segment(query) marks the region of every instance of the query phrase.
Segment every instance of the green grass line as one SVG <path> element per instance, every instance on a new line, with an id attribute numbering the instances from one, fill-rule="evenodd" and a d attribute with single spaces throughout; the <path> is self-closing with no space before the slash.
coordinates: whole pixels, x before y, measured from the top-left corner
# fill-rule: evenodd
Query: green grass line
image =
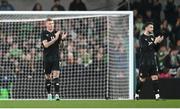
<path id="1" fill-rule="evenodd" d="M 141 100 L 137 101 L 133 100 L 64 100 L 56 101 L 38 100 L 4 100 L 0 100 L 0 108 L 180 108 L 180 100 L 161 100 L 157 101 L 153 100 Z"/>

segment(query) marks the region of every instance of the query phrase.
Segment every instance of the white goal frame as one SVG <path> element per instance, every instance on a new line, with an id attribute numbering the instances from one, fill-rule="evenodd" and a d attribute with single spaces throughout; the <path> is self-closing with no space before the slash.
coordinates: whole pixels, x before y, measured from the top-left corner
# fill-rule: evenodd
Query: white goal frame
<path id="1" fill-rule="evenodd" d="M 119 14 L 129 15 L 129 31 L 128 29 L 129 37 L 129 99 L 132 100 L 134 99 L 134 46 L 133 29 L 133 12 L 131 11 L 0 11 L 0 16 L 5 15 L 22 15 L 20 14 L 26 15 L 30 14 L 39 15 L 55 15 L 53 14 L 62 15 L 60 14 L 67 15 L 84 15 L 83 17 L 88 17 L 88 15 L 102 16 L 105 15 L 121 15 Z M 8 22 L 23 21 L 21 20 L 12 20 L 0 19 L 0 22 Z M 24 19 L 22 20 L 31 21 L 35 21 L 32 19 Z M 46 20 L 44 19 L 38 19 L 41 20 Z M 73 16 L 73 18 L 77 18 L 75 17 Z M 67 16 L 66 19 L 68 18 Z M 58 19 L 60 19 L 59 17 Z"/>

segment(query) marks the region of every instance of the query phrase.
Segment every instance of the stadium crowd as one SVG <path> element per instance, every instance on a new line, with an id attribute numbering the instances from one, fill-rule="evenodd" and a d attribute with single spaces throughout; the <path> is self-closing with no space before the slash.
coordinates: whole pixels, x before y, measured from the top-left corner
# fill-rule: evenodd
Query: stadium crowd
<path id="1" fill-rule="evenodd" d="M 75 11 L 86 11 L 87 9 L 87 8 L 84 2 L 80 0 L 73 0 L 69 5 L 68 10 Z M 15 10 L 15 6 L 14 8 L 13 4 L 9 3 L 8 0 L 1 0 L 0 9 L 2 11 L 13 11 Z M 65 9 L 63 5 L 61 4 L 61 0 L 54 0 L 54 4 L 53 5 L 50 9 L 50 11 L 65 11 Z M 41 3 L 37 1 L 32 8 L 32 11 L 42 11 L 44 10 L 42 5 Z"/>
<path id="2" fill-rule="evenodd" d="M 154 32 L 155 36 L 162 35 L 165 37 L 164 41 L 160 44 L 160 48 L 157 54 L 158 58 L 159 72 L 159 77 L 162 78 L 167 78 L 180 77 L 180 46 L 180 5 L 176 6 L 176 5 L 173 0 L 169 0 L 165 1 L 167 2 L 164 9 L 161 7 L 163 7 L 159 0 L 141 0 L 141 2 L 139 2 L 135 1 L 132 6 L 132 10 L 134 11 L 134 34 L 136 54 L 136 68 L 138 71 L 139 65 L 139 39 L 140 33 L 141 35 L 143 31 L 143 27 L 146 22 L 153 22 L 154 24 Z M 164 16 L 164 18 L 161 17 Z"/>
<path id="3" fill-rule="evenodd" d="M 0 52 L 0 57 L 1 61 L 0 66 L 1 73 L 0 74 L 1 85 L 5 88 L 9 89 L 11 83 L 16 80 L 16 91 L 12 92 L 18 92 L 22 86 L 21 79 L 25 78 L 26 79 L 37 79 L 40 77 L 36 77 L 38 74 L 42 76 L 42 58 L 42 47 L 41 43 L 40 34 L 44 26 L 43 21 L 38 21 L 36 22 L 29 22 L 23 23 L 25 22 L 16 23 L 18 22 L 10 23 L 12 22 L 6 23 L 1 23 Z M 83 72 L 87 72 L 98 71 L 100 75 L 101 73 L 105 75 L 104 71 L 108 68 L 105 66 L 107 62 L 107 54 L 106 50 L 107 46 L 104 42 L 107 31 L 106 21 L 107 22 L 105 17 L 93 17 L 91 18 L 87 18 L 60 20 L 55 20 L 56 25 L 56 29 L 60 29 L 60 30 L 68 32 L 68 39 L 64 40 L 62 45 L 60 45 L 61 50 L 60 54 L 61 60 L 60 59 L 61 65 L 61 71 L 70 72 L 74 74 L 77 74 L 79 70 Z M 20 79 L 17 79 L 16 75 L 21 75 L 17 77 Z M 23 78 L 19 78 L 22 74 Z M 14 95 L 18 96 L 20 93 Z M 90 72 L 85 74 L 91 74 Z M 94 79 L 97 80 L 99 79 Z"/>
<path id="4" fill-rule="evenodd" d="M 136 59 L 136 69 L 138 72 L 139 64 L 139 37 L 143 32 L 143 25 L 147 22 L 153 22 L 155 27 L 154 36 L 163 35 L 167 38 L 161 43 L 159 53 L 158 51 L 159 69 L 160 69 L 159 76 L 161 78 L 180 78 L 180 5 L 175 4 L 174 0 L 166 0 L 166 4 L 164 5 L 158 0 L 134 0 L 129 6 L 125 0 L 119 4 L 117 4 L 121 6 L 117 10 L 132 10 L 134 13 L 134 43 Z M 10 86 L 6 84 L 11 83 L 14 77 L 14 73 L 18 74 L 31 72 L 31 73 L 27 75 L 27 79 L 31 78 L 33 74 L 32 72 L 36 73 L 37 72 L 41 72 L 42 59 L 41 42 L 39 38 L 37 38 L 39 34 L 35 34 L 37 29 L 41 30 L 43 26 L 42 22 L 38 22 L 36 27 L 31 27 L 31 24 L 28 24 L 23 27 L 16 27 L 15 25 L 13 31 L 2 33 L 2 30 L 9 27 L 8 25 L 2 25 L 0 28 L 0 57 L 1 61 L 0 66 L 0 74 L 0 78 L 2 86 Z M 103 42 L 103 37 L 105 29 L 105 22 L 104 18 L 95 19 L 91 19 L 75 20 L 68 21 L 61 24 L 61 29 L 66 30 L 63 25 L 69 21 L 69 32 L 70 34 L 67 39 L 62 46 L 64 52 L 60 53 L 61 59 L 61 65 L 64 66 L 70 65 L 72 67 L 67 67 L 64 69 L 71 68 L 76 68 L 71 65 L 78 65 L 83 64 L 83 68 L 89 66 L 98 69 L 104 70 L 106 61 L 107 61 L 106 57 L 107 53 L 105 51 L 106 46 Z M 70 4 L 68 10 L 88 10 L 85 3 L 80 0 L 74 0 Z M 1 0 L 0 9 L 2 11 L 10 11 L 16 10 L 14 6 L 7 1 L 9 0 Z M 54 4 L 50 10 L 53 11 L 65 11 L 64 7 L 59 0 L 54 0 Z M 41 3 L 37 2 L 32 8 L 33 11 L 44 11 L 43 7 Z M 96 22 L 101 22 L 102 25 L 100 25 Z M 29 36 L 29 32 L 34 33 Z M 11 22 L 9 25 L 13 27 Z M 22 33 L 18 31 L 26 31 Z M 28 37 L 23 37 L 25 35 Z M 101 30 L 101 33 L 98 32 Z M 95 37 L 88 37 L 93 36 Z"/>

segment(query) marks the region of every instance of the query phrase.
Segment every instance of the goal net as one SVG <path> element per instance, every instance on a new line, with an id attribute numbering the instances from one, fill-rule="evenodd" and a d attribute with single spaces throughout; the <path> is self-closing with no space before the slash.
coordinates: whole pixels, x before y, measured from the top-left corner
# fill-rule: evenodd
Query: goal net
<path id="1" fill-rule="evenodd" d="M 58 14 L 51 12 L 14 12 L 10 13 L 6 12 L 0 14 L 0 99 L 47 99 L 47 93 L 45 89 L 45 80 L 43 70 L 43 63 L 42 52 L 43 50 L 41 40 L 41 31 L 46 29 L 44 24 L 45 18 L 51 17 L 55 22 L 55 29 L 68 32 L 68 37 L 59 44 L 60 48 L 59 52 L 60 58 L 59 62 L 60 66 L 60 99 L 107 99 L 105 98 L 113 99 L 133 99 L 133 36 L 132 31 L 133 29 L 132 12 L 72 12 L 63 12 Z"/>

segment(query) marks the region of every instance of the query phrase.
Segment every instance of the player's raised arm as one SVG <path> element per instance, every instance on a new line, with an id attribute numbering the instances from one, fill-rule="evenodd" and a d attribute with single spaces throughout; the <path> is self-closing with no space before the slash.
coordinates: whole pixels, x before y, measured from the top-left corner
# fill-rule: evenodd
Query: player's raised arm
<path id="1" fill-rule="evenodd" d="M 160 43 L 161 43 L 164 38 L 164 36 L 158 36 L 157 38 L 156 36 L 154 43 L 157 43 L 155 44 Z"/>
<path id="2" fill-rule="evenodd" d="M 43 51 L 43 60 L 44 66 L 45 80 L 45 84 L 47 92 L 47 97 L 50 101 L 52 99 L 52 95 L 51 88 L 52 83 L 54 84 L 55 98 L 57 100 L 61 99 L 59 97 L 59 77 L 60 73 L 59 68 L 60 70 L 59 61 L 59 44 L 58 40 L 61 39 L 61 32 L 59 31 L 56 32 L 54 29 L 54 21 L 50 18 L 49 17 L 46 21 L 46 30 L 42 32 L 41 40 L 44 48 Z M 67 35 L 63 35 L 64 37 Z"/>
<path id="3" fill-rule="evenodd" d="M 58 31 L 55 35 L 55 37 L 50 37 L 52 38 L 51 41 L 45 40 L 42 41 L 43 46 L 46 48 L 47 48 L 53 44 L 59 39 L 60 31 Z"/>

